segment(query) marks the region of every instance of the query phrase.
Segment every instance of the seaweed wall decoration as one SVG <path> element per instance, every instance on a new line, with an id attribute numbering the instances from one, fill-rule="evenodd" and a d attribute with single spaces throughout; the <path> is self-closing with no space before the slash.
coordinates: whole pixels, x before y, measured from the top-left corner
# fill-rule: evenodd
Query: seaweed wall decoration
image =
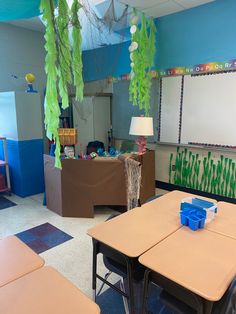
<path id="1" fill-rule="evenodd" d="M 235 198 L 236 186 L 236 173 L 235 162 L 231 159 L 222 155 L 221 155 L 219 161 L 218 159 L 216 163 L 212 158 L 212 154 L 210 151 L 201 161 L 198 154 L 194 154 L 186 148 L 182 152 L 178 146 L 175 158 L 174 160 L 173 153 L 170 154 L 169 165 L 169 182 L 174 184 L 191 188 L 203 191 L 228 197 Z"/>
<path id="2" fill-rule="evenodd" d="M 45 47 L 46 52 L 45 69 L 47 75 L 47 79 L 45 101 L 45 125 L 47 132 L 47 137 L 56 143 L 55 157 L 55 165 L 57 168 L 61 168 L 60 154 L 60 145 L 58 133 L 60 110 L 58 100 L 58 96 L 57 87 L 62 101 L 62 108 L 65 109 L 69 106 L 68 87 L 72 82 L 72 72 L 73 74 L 74 84 L 76 88 L 76 99 L 81 101 L 83 98 L 83 91 L 84 85 L 82 75 L 82 69 L 81 46 L 82 42 L 81 35 L 81 28 L 78 16 L 79 9 L 82 7 L 79 0 L 74 0 L 72 6 L 71 10 L 69 10 L 66 0 L 58 0 L 58 15 L 56 18 L 55 13 L 54 0 L 41 0 L 40 6 L 40 10 L 42 13 L 42 18 L 46 26 L 45 37 L 46 42 Z M 72 48 L 69 39 L 69 32 L 68 28 L 72 25 Z"/>
<path id="3" fill-rule="evenodd" d="M 131 46 L 129 47 L 131 63 L 130 83 L 129 90 L 130 100 L 133 105 L 139 105 L 140 110 L 144 110 L 145 116 L 149 116 L 150 106 L 150 97 L 152 77 L 150 72 L 153 66 L 154 66 L 156 46 L 155 39 L 156 27 L 152 17 L 148 22 L 144 13 L 142 15 L 141 22 L 141 26 L 139 29 L 138 22 L 138 18 L 136 10 L 134 10 L 134 14 L 131 18 L 131 26 L 130 30 L 132 38 Z"/>

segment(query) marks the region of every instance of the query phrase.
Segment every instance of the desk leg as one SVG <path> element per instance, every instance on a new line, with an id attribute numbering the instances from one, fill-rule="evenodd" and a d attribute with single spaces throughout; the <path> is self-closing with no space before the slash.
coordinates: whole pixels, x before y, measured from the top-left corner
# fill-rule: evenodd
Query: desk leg
<path id="1" fill-rule="evenodd" d="M 148 294 L 149 280 L 149 275 L 151 271 L 147 269 L 145 272 L 144 281 L 143 293 L 142 310 L 142 314 L 146 314 L 147 312 L 147 298 Z"/>
<path id="2" fill-rule="evenodd" d="M 97 242 L 93 241 L 93 254 L 92 275 L 92 281 L 93 297 L 95 303 L 96 301 L 96 282 L 97 266 L 97 259 L 98 249 L 97 244 L 98 246 Z"/>
<path id="3" fill-rule="evenodd" d="M 125 257 L 127 265 L 128 284 L 129 290 L 129 298 L 130 314 L 135 314 L 135 306 L 134 297 L 133 280 L 133 264 L 131 260 L 127 257 Z"/>
<path id="4" fill-rule="evenodd" d="M 211 314 L 212 312 L 212 310 L 214 302 L 206 300 L 203 300 L 203 313 L 206 314 Z"/>

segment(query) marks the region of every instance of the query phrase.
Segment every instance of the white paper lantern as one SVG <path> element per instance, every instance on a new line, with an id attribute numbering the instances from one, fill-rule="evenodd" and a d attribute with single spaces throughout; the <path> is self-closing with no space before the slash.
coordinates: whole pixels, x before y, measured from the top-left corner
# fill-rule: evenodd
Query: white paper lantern
<path id="1" fill-rule="evenodd" d="M 132 42 L 130 46 L 129 47 L 129 52 L 131 52 L 131 53 L 135 51 L 138 47 L 138 43 L 136 42 Z"/>
<path id="2" fill-rule="evenodd" d="M 132 25 L 130 29 L 130 33 L 132 34 L 136 33 L 137 29 L 137 26 L 136 25 Z"/>

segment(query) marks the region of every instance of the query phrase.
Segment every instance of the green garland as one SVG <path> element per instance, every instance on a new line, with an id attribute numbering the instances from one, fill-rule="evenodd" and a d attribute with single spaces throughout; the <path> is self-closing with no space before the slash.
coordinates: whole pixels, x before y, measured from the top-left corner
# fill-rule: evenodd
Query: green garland
<path id="1" fill-rule="evenodd" d="M 73 45 L 72 56 L 73 54 L 72 64 L 74 80 L 74 82 L 76 89 L 76 100 L 82 101 L 83 99 L 83 92 L 84 86 L 82 74 L 83 67 L 82 60 L 82 53 L 81 46 L 82 42 L 81 31 L 81 26 L 78 17 L 78 12 L 81 7 L 82 7 L 80 3 L 76 0 L 74 0 L 71 10 L 72 20 L 72 33 Z"/>
<path id="2" fill-rule="evenodd" d="M 69 23 L 68 5 L 66 0 L 60 0 L 58 4 L 58 15 L 57 22 L 59 43 L 58 46 L 58 54 L 59 62 L 58 66 L 59 86 L 59 91 L 62 101 L 62 109 L 66 109 L 69 105 L 68 89 L 67 86 L 72 83 L 71 67 L 71 57 L 69 37 L 68 27 Z"/>
<path id="3" fill-rule="evenodd" d="M 66 0 L 58 0 L 58 15 L 57 20 L 54 15 L 54 0 L 41 0 L 40 7 L 43 20 L 46 26 L 45 37 L 46 42 L 45 47 L 46 52 L 45 69 L 47 75 L 47 79 L 45 101 L 45 125 L 47 132 L 47 136 L 50 140 L 54 140 L 56 145 L 55 156 L 55 166 L 61 169 L 60 152 L 60 145 L 58 133 L 59 123 L 60 109 L 58 101 L 57 84 L 57 78 L 58 82 L 59 93 L 62 100 L 62 108 L 64 109 L 69 106 L 68 85 L 72 83 L 72 73 L 73 71 L 74 83 L 76 90 L 76 99 L 81 101 L 83 98 L 83 90 L 84 86 L 82 74 L 82 55 L 81 46 L 82 42 L 81 33 L 81 28 L 78 17 L 78 12 L 81 6 L 78 0 L 74 0 L 71 11 L 70 12 Z M 73 28 L 72 31 L 73 42 L 72 47 L 72 55 L 70 46 L 68 28 L 71 20 Z"/>
<path id="4" fill-rule="evenodd" d="M 150 18 L 148 25 L 149 25 L 149 35 L 148 37 L 147 25 L 146 15 L 142 13 L 141 26 L 140 31 L 137 24 L 137 20 L 138 20 L 136 11 L 134 11 L 134 15 L 131 19 L 131 33 L 132 35 L 130 48 L 131 68 L 130 80 L 129 93 L 130 97 L 129 98 L 133 105 L 139 105 L 140 110 L 144 110 L 145 116 L 149 116 L 150 106 L 150 95 L 152 80 L 150 70 L 154 66 L 156 49 L 155 48 L 155 38 L 156 28 L 154 23 L 153 18 Z"/>
<path id="5" fill-rule="evenodd" d="M 61 169 L 60 154 L 60 146 L 58 132 L 59 121 L 60 111 L 58 104 L 57 85 L 56 87 L 57 75 L 57 51 L 56 46 L 55 27 L 54 14 L 53 16 L 54 8 L 54 4 L 52 0 L 41 0 L 41 4 L 40 8 L 43 13 L 42 18 L 46 25 L 47 25 L 45 35 L 46 44 L 45 45 L 46 53 L 47 51 L 45 62 L 45 70 L 47 75 L 47 79 L 45 101 L 45 124 L 47 131 L 47 136 L 50 140 L 54 140 L 56 144 L 55 157 L 55 166 Z"/>

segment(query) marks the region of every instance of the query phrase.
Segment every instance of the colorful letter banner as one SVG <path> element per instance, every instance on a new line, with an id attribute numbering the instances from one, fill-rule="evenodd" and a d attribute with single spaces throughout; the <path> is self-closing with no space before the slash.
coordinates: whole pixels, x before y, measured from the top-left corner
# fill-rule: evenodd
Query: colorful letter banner
<path id="1" fill-rule="evenodd" d="M 165 70 L 154 70 L 150 72 L 150 73 L 153 79 L 154 78 L 165 76 L 187 75 L 196 74 L 201 73 L 218 72 L 228 71 L 236 69 L 236 59 L 234 59 L 229 61 L 223 62 L 213 62 L 206 64 L 200 64 L 190 67 L 178 67 Z M 108 77 L 108 81 L 109 83 L 124 80 L 130 80 L 130 75 L 128 74 L 123 74 L 123 75 L 116 77 Z"/>

